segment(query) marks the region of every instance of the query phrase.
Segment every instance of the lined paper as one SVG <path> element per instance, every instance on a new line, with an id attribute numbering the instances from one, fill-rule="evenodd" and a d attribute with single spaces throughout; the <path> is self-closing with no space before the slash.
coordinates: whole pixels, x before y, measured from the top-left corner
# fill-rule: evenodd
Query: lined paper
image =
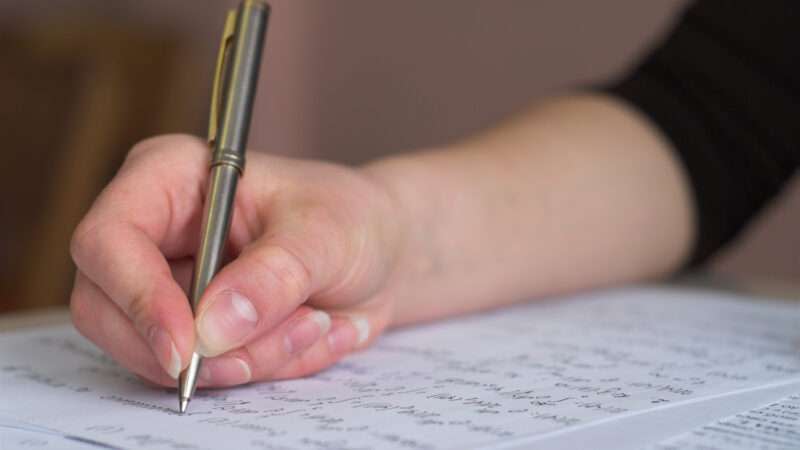
<path id="1" fill-rule="evenodd" d="M 252 449 L 430 449 L 507 447 L 575 433 L 592 425 L 620 423 L 620 445 L 632 431 L 624 423 L 632 417 L 684 405 L 703 408 L 703 399 L 731 395 L 769 385 L 800 383 L 800 308 L 787 303 L 702 291 L 659 288 L 632 288 L 537 302 L 489 313 L 390 332 L 368 351 L 350 356 L 331 369 L 306 379 L 253 384 L 235 389 L 199 391 L 186 416 L 177 414 L 175 390 L 148 388 L 65 325 L 0 335 L 0 439 L 10 442 L 25 433 L 97 447 L 176 449 L 235 448 Z"/>

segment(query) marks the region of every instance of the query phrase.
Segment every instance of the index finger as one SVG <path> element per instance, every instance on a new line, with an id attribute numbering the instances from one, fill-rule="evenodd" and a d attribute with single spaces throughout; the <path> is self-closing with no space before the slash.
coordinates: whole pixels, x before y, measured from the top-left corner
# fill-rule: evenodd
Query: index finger
<path id="1" fill-rule="evenodd" d="M 199 210 L 202 206 L 202 185 L 207 171 L 208 151 L 205 143 L 197 139 L 181 136 L 166 136 L 145 141 L 134 149 L 119 173 L 103 192 L 75 231 L 71 245 L 72 256 L 80 271 L 101 289 L 132 321 L 136 329 L 147 341 L 156 354 L 174 355 L 179 361 L 172 361 L 163 368 L 176 377 L 174 367 L 183 367 L 194 346 L 193 319 L 188 300 L 180 287 L 173 279 L 167 259 L 188 255 L 193 251 Z"/>

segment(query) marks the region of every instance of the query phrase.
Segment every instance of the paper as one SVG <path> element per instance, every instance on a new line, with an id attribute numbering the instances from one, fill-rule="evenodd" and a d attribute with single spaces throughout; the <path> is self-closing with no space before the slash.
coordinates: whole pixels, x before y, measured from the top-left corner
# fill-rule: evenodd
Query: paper
<path id="1" fill-rule="evenodd" d="M 652 448 L 652 450 L 745 450 L 749 449 L 768 450 L 800 450 L 800 394 L 794 394 L 774 403 L 734 415 L 696 429 L 691 432 L 668 440 Z"/>
<path id="2" fill-rule="evenodd" d="M 147 388 L 67 327 L 49 328 L 0 336 L 0 444 L 15 432 L 93 440 L 88 446 L 167 449 L 235 448 L 250 449 L 363 449 L 510 448 L 535 442 L 552 441 L 601 426 L 621 423 L 615 448 L 621 448 L 633 431 L 624 422 L 678 408 L 707 408 L 702 399 L 723 398 L 745 410 L 758 405 L 734 401 L 787 386 L 800 393 L 800 307 L 784 302 L 749 299 L 700 291 L 646 288 L 621 290 L 543 302 L 392 332 L 369 350 L 349 357 L 333 368 L 309 379 L 256 384 L 236 389 L 200 391 L 184 417 L 176 413 L 176 392 Z M 693 429 L 702 422 L 682 425 L 681 432 Z M 759 404 L 779 399 L 757 396 Z"/>

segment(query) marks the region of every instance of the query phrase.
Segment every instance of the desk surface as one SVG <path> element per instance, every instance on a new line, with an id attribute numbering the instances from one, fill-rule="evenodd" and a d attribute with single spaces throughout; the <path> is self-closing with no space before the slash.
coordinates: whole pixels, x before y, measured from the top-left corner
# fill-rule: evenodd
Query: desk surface
<path id="1" fill-rule="evenodd" d="M 729 290 L 760 296 L 793 299 L 800 302 L 800 284 L 786 282 L 751 279 L 745 280 L 738 279 L 734 281 L 728 278 L 703 274 L 689 277 L 681 280 L 675 284 L 690 286 Z M 0 315 L 0 332 L 36 326 L 61 324 L 70 322 L 70 315 L 67 307 L 55 307 Z"/>
<path id="2" fill-rule="evenodd" d="M 8 331 L 28 327 L 68 323 L 70 320 L 70 315 L 67 307 L 54 307 L 50 308 L 36 309 L 22 312 L 0 315 L 0 332 Z"/>

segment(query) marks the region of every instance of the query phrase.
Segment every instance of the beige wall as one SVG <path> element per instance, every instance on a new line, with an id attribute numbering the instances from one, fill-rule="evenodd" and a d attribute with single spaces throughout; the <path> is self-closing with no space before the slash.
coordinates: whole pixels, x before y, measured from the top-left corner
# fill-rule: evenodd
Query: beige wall
<path id="1" fill-rule="evenodd" d="M 277 153 L 310 155 L 345 161 L 360 161 L 382 154 L 439 143 L 484 126 L 548 92 L 568 86 L 604 80 L 619 72 L 661 32 L 682 0 L 607 0 L 599 3 L 582 0 L 406 0 L 270 0 L 273 6 L 251 140 L 253 146 Z M 76 15 L 108 16 L 160 29 L 170 29 L 192 42 L 192 57 L 207 61 L 208 70 L 184 74 L 188 83 L 209 86 L 224 10 L 238 3 L 234 0 L 0 0 L 0 18 L 18 21 L 36 21 L 48 17 Z"/>
<path id="2" fill-rule="evenodd" d="M 272 0 L 273 11 L 251 138 L 251 146 L 275 153 L 301 155 L 356 162 L 383 154 L 438 144 L 491 123 L 532 100 L 569 86 L 599 82 L 619 74 L 666 29 L 684 0 L 605 0 L 599 3 L 582 0 L 454 0 L 423 1 L 369 0 Z M 187 81 L 208 87 L 223 10 L 236 1 L 188 0 L 28 0 L 0 0 L 0 16 L 27 18 L 71 10 L 127 17 L 132 21 L 170 28 L 194 41 L 195 58 L 208 61 L 208 71 L 186 74 Z M 750 239 L 722 259 L 720 269 L 729 273 L 751 273 L 768 276 L 798 277 L 796 225 L 800 225 L 800 185 L 796 194 L 783 201 L 792 208 L 777 208 L 767 225 L 755 228 Z"/>
<path id="3" fill-rule="evenodd" d="M 271 39 L 260 100 L 255 114 L 261 119 L 253 133 L 253 143 L 276 152 L 293 152 L 347 161 L 359 161 L 388 152 L 400 151 L 439 143 L 485 126 L 547 92 L 576 84 L 600 81 L 618 73 L 662 31 L 681 1 L 607 0 L 599 3 L 582 0 L 459 0 L 435 1 L 351 0 L 347 1 L 275 2 Z M 284 20 L 293 21 L 292 40 L 284 37 Z M 291 52 L 281 48 L 283 44 L 295 46 Z M 280 58 L 291 55 L 289 62 Z"/>

